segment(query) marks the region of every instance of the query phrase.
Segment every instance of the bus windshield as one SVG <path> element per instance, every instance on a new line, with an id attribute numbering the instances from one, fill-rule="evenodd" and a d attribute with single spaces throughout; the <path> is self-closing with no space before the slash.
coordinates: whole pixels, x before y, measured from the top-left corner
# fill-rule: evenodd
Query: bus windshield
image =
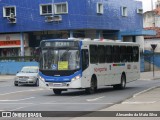
<path id="1" fill-rule="evenodd" d="M 69 48 L 64 49 L 60 48 L 61 49 L 56 48 L 58 49 L 48 48 L 43 48 L 41 52 L 42 52 L 42 54 L 40 62 L 40 69 L 45 70 L 75 70 L 80 68 L 80 53 L 79 49 L 72 49 L 68 47 Z"/>

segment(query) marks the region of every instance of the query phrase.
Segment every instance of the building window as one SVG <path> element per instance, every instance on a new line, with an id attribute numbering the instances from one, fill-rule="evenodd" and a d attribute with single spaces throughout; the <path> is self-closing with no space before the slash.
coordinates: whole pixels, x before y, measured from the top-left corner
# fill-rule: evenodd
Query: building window
<path id="1" fill-rule="evenodd" d="M 44 5 L 40 5 L 40 15 L 46 15 L 54 13 L 51 11 L 53 11 L 52 8 L 52 4 L 42 4 Z"/>
<path id="2" fill-rule="evenodd" d="M 14 6 L 5 6 L 7 7 L 3 7 L 3 17 L 10 17 L 12 15 L 16 16 L 16 7 Z"/>
<path id="3" fill-rule="evenodd" d="M 68 13 L 68 3 L 58 3 L 54 5 L 55 7 L 55 14 L 64 14 Z"/>
<path id="4" fill-rule="evenodd" d="M 126 17 L 127 15 L 127 7 L 121 7 L 122 11 L 122 16 Z"/>
<path id="5" fill-rule="evenodd" d="M 103 9 L 103 4 L 101 3 L 97 3 L 97 13 L 99 14 L 103 14 L 104 8 Z"/>

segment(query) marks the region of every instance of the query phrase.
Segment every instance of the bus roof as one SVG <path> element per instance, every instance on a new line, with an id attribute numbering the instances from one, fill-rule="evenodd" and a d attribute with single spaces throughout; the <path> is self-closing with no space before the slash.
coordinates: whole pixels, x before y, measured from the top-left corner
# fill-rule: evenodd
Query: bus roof
<path id="1" fill-rule="evenodd" d="M 90 45 L 88 44 L 92 44 L 107 45 L 127 45 L 140 46 L 140 44 L 133 42 L 121 42 L 121 40 L 117 40 L 103 39 L 94 39 L 92 40 L 88 38 L 71 38 L 69 39 L 50 39 L 40 41 L 42 42 L 47 42 L 62 41 L 82 41 L 80 42 Z"/>

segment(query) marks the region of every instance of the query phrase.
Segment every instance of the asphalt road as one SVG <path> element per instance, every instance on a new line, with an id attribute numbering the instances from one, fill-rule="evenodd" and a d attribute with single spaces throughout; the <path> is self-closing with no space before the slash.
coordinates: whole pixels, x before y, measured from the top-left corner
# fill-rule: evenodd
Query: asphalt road
<path id="1" fill-rule="evenodd" d="M 102 88 L 97 91 L 97 93 L 90 95 L 85 94 L 84 90 L 71 90 L 64 92 L 60 95 L 54 95 L 54 93 L 50 90 L 46 90 L 42 88 L 38 87 L 30 86 L 21 86 L 15 87 L 13 84 L 13 80 L 0 80 L 0 111 L 97 111 L 111 106 L 115 104 L 123 101 L 128 98 L 132 97 L 133 95 L 137 93 L 155 86 L 160 86 L 160 81 L 158 80 L 138 80 L 127 84 L 127 88 L 124 90 L 113 90 L 113 88 L 112 87 L 108 87 Z"/>

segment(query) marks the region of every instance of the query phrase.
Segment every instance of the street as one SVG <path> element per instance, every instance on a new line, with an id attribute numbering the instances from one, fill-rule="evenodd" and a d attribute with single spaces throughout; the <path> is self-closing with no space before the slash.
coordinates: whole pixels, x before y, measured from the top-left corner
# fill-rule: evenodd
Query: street
<path id="1" fill-rule="evenodd" d="M 115 90 L 114 91 L 112 87 L 107 87 L 99 89 L 98 90 L 96 94 L 89 95 L 85 94 L 84 90 L 71 90 L 64 92 L 60 95 L 58 96 L 53 94 L 52 90 L 46 90 L 42 88 L 38 87 L 30 86 L 21 86 L 15 87 L 13 84 L 13 79 L 7 79 L 5 80 L 0 80 L 0 111 L 97 111 L 114 105 L 123 101 L 137 93 L 155 86 L 159 86 L 160 85 L 160 81 L 158 80 L 138 80 L 127 84 L 127 88 L 124 90 Z"/>

